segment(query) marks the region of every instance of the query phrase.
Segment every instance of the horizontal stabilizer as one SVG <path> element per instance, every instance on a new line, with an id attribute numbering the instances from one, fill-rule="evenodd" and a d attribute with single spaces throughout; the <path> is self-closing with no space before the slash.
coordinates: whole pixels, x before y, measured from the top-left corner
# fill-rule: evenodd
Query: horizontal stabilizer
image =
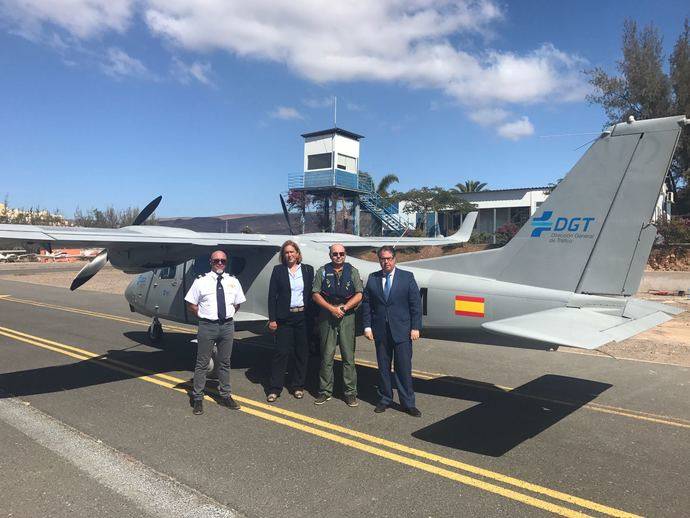
<path id="1" fill-rule="evenodd" d="M 481 324 L 483 328 L 491 332 L 558 345 L 588 349 L 596 349 L 613 341 L 618 342 L 654 327 L 671 319 L 670 313 L 677 309 L 668 307 L 669 311 L 647 308 L 643 310 L 637 305 L 633 311 L 638 310 L 639 317 L 616 316 L 599 312 L 594 308 L 561 307 Z"/>
<path id="2" fill-rule="evenodd" d="M 306 240 L 316 243 L 320 243 L 329 244 L 338 243 L 342 244 L 349 249 L 366 248 L 375 248 L 386 245 L 395 246 L 399 248 L 417 246 L 444 246 L 464 243 L 469 241 L 471 235 L 479 212 L 473 211 L 466 215 L 462 224 L 458 231 L 451 235 L 446 237 L 442 236 L 438 237 L 362 237 L 350 234 L 334 233 L 310 233 L 294 237 L 299 241 Z"/>

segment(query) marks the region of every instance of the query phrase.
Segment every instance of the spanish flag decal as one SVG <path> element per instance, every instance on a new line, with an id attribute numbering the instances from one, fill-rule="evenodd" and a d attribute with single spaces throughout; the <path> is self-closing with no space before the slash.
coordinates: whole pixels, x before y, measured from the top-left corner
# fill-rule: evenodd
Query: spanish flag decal
<path id="1" fill-rule="evenodd" d="M 485 315 L 484 303 L 485 299 L 483 297 L 455 296 L 455 315 L 474 317 L 484 317 Z"/>

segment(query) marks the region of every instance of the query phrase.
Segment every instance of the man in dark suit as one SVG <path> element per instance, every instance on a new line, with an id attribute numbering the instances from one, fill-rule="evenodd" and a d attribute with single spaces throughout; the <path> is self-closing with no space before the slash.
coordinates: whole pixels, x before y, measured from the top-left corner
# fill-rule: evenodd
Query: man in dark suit
<path id="1" fill-rule="evenodd" d="M 272 359 L 269 386 L 267 390 L 267 401 L 272 403 L 279 397 L 284 385 L 286 367 L 290 356 L 294 356 L 294 369 L 291 382 L 294 398 L 303 399 L 309 352 L 308 335 L 311 330 L 310 308 L 312 304 L 311 295 L 314 276 L 313 267 L 303 263 L 300 249 L 296 242 L 288 240 L 281 247 L 280 258 L 281 264 L 275 266 L 270 279 L 268 298 L 269 329 L 276 333 L 276 350 Z"/>
<path id="2" fill-rule="evenodd" d="M 365 336 L 370 340 L 375 340 L 379 377 L 379 401 L 375 408 L 376 413 L 384 412 L 392 402 L 391 362 L 394 362 L 395 370 L 394 375 L 400 401 L 405 412 L 414 417 L 421 417 L 421 413 L 416 406 L 412 378 L 412 341 L 418 339 L 422 321 L 420 292 L 412 273 L 396 268 L 395 248 L 388 246 L 382 246 L 377 253 L 382 270 L 372 273 L 369 277 L 364 292 L 362 311 Z"/>

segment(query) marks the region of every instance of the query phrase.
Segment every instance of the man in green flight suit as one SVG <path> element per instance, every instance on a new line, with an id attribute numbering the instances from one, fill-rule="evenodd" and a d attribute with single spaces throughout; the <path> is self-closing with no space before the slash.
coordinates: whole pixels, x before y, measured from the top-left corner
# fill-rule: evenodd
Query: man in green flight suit
<path id="1" fill-rule="evenodd" d="M 357 395 L 357 378 L 355 362 L 355 310 L 362 298 L 363 286 L 358 270 L 346 261 L 345 247 L 341 244 L 332 244 L 329 249 L 331 262 L 318 269 L 314 276 L 313 287 L 313 299 L 320 308 L 319 319 L 319 327 L 321 347 L 321 361 L 319 377 L 319 395 L 313 403 L 320 405 L 331 399 L 333 391 L 333 364 L 336 347 L 339 343 L 343 369 L 344 400 L 348 406 L 354 407 L 358 406 Z"/>

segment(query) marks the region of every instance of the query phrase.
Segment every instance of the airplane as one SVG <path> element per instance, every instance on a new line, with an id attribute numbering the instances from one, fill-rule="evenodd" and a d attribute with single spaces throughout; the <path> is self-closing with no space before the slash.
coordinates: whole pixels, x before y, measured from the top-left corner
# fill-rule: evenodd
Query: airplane
<path id="1" fill-rule="evenodd" d="M 630 337 L 664 322 L 684 310 L 672 306 L 634 298 L 657 233 L 651 218 L 683 127 L 690 124 L 686 115 L 638 121 L 633 119 L 610 126 L 596 140 L 517 234 L 502 248 L 406 262 L 398 266 L 414 273 L 421 292 L 423 312 L 423 336 L 465 341 L 472 334 L 499 336 L 498 345 L 551 349 L 563 346 L 592 349 Z M 104 250 L 78 273 L 72 284 L 73 291 L 94 276 L 109 261 L 116 269 L 139 274 L 126 288 L 125 297 L 132 311 L 152 318 L 148 333 L 151 342 L 161 340 L 163 331 L 160 319 L 192 324 L 197 321 L 187 310 L 183 298 L 196 276 L 208 272 L 210 252 L 221 248 L 229 254 L 227 271 L 238 278 L 248 298 L 236 316 L 236 328 L 266 333 L 268 282 L 281 245 L 288 238 L 300 244 L 304 262 L 317 266 L 329 262 L 328 245 L 339 241 L 351 251 L 391 244 L 399 247 L 458 244 L 468 241 L 478 214 L 470 213 L 456 235 L 434 238 L 405 238 L 367 237 L 330 233 L 286 235 L 200 233 L 185 229 L 141 225 L 162 201 L 160 196 L 147 205 L 131 226 L 117 229 L 16 225 L 0 224 L 0 244 L 5 240 L 30 244 L 100 247 Z M 358 269 L 364 279 L 380 267 L 375 263 L 351 257 L 347 260 Z"/>
<path id="2" fill-rule="evenodd" d="M 6 262 L 8 263 L 20 261 L 25 259 L 36 255 L 32 253 L 28 253 L 22 249 L 13 249 L 11 250 L 0 250 L 0 262 Z"/>

